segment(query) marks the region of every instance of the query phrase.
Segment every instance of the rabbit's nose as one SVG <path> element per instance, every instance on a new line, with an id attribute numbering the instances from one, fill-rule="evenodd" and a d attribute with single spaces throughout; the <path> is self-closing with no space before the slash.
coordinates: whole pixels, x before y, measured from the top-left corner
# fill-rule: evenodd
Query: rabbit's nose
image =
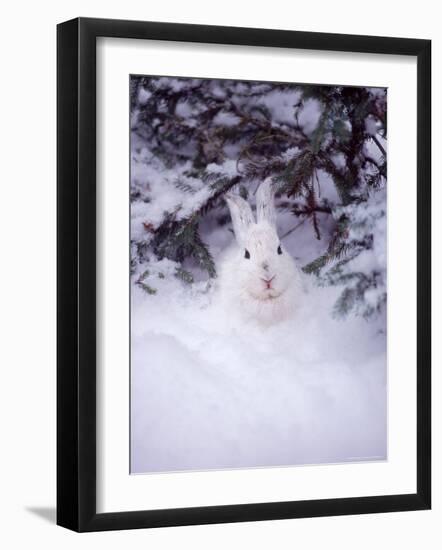
<path id="1" fill-rule="evenodd" d="M 275 276 L 274 276 L 269 279 L 261 279 L 265 284 L 266 285 L 266 289 L 271 289 L 272 287 L 272 283 L 275 278 Z"/>

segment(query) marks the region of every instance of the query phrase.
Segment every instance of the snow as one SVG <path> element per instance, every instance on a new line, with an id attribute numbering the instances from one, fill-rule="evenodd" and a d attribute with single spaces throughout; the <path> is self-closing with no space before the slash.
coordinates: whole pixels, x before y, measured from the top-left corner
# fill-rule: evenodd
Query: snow
<path id="1" fill-rule="evenodd" d="M 338 153 L 332 156 L 332 160 L 335 165 L 338 169 L 342 169 L 345 167 L 346 163 L 345 157 L 343 153 Z"/>
<path id="2" fill-rule="evenodd" d="M 140 104 L 144 105 L 148 101 L 152 94 L 147 90 L 141 87 L 138 93 L 138 99 L 140 103 Z"/>
<path id="3" fill-rule="evenodd" d="M 190 81 L 188 79 L 184 79 L 167 77 L 162 77 L 157 79 L 153 79 L 151 82 L 158 88 L 166 88 L 170 87 L 174 92 L 177 92 L 188 86 Z"/>
<path id="4" fill-rule="evenodd" d="M 294 105 L 298 103 L 301 96 L 301 92 L 296 90 L 286 90 L 282 91 L 276 90 L 267 95 L 259 101 L 260 104 L 264 104 L 270 111 L 272 115 L 272 120 L 281 124 L 285 123 L 292 124 L 295 122 L 294 115 Z"/>
<path id="5" fill-rule="evenodd" d="M 335 298 L 329 289 L 311 289 L 295 318 L 291 321 L 266 330 L 250 325 L 244 327 L 234 314 L 213 303 L 213 293 L 200 293 L 167 278 L 158 280 L 161 289 L 153 297 L 134 287 L 132 295 L 132 356 L 131 387 L 132 473 L 328 463 L 362 460 L 366 458 L 386 459 L 386 415 L 385 340 L 374 328 L 362 320 L 334 321 L 329 312 Z"/>
<path id="6" fill-rule="evenodd" d="M 240 121 L 240 118 L 232 113 L 224 111 L 220 111 L 213 119 L 213 124 L 216 125 L 224 126 L 228 127 L 237 125 Z"/>
<path id="7" fill-rule="evenodd" d="M 293 160 L 300 154 L 301 150 L 299 147 L 290 147 L 281 155 L 281 159 L 287 163 Z"/>
<path id="8" fill-rule="evenodd" d="M 378 163 L 381 159 L 383 155 L 378 146 L 374 141 L 375 140 L 369 140 L 364 143 L 364 151 L 370 156 Z M 378 135 L 376 136 L 378 140 L 385 149 L 386 146 L 386 141 L 380 136 Z"/>
<path id="9" fill-rule="evenodd" d="M 195 110 L 192 107 L 188 102 L 180 101 L 179 103 L 178 101 L 175 111 L 176 115 L 183 118 L 187 118 L 190 117 L 195 114 Z"/>
<path id="10" fill-rule="evenodd" d="M 372 136 L 377 136 L 379 124 L 374 117 L 368 117 L 365 121 L 365 129 L 367 133 L 368 134 Z"/>
<path id="11" fill-rule="evenodd" d="M 207 165 L 206 170 L 209 173 L 221 173 L 231 178 L 238 174 L 237 167 L 237 160 L 227 159 L 223 163 L 219 164 L 213 163 Z"/>
<path id="12" fill-rule="evenodd" d="M 306 134 L 310 135 L 316 128 L 322 113 L 322 108 L 321 104 L 318 100 L 314 99 L 309 99 L 304 102 L 303 106 L 298 115 L 298 121 L 300 125 L 303 129 Z"/>
<path id="13" fill-rule="evenodd" d="M 184 219 L 190 216 L 199 206 L 205 202 L 214 191 L 208 186 L 204 186 L 201 181 L 186 174 L 190 167 L 190 162 L 183 163 L 177 168 L 167 169 L 161 161 L 149 152 L 146 148 L 132 152 L 131 161 L 131 177 L 133 189 L 142 188 L 144 197 L 149 201 L 141 200 L 131 202 L 131 239 L 145 238 L 144 224 L 148 224 L 154 229 L 163 221 L 165 212 L 174 214 L 176 220 Z M 178 183 L 185 184 L 194 191 L 191 193 L 184 193 L 178 188 Z"/>
<path id="14" fill-rule="evenodd" d="M 316 173 L 319 183 L 319 190 L 318 194 L 322 199 L 326 199 L 332 202 L 332 204 L 337 203 L 339 199 L 338 193 L 330 175 L 326 172 L 324 170 L 318 169 Z"/>

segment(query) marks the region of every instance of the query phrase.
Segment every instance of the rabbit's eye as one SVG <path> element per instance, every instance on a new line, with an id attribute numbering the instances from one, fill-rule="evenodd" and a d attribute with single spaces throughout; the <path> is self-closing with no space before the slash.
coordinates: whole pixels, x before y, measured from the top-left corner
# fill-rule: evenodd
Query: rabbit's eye
<path id="1" fill-rule="evenodd" d="M 279 244 L 277 251 L 277 252 L 280 256 L 282 253 L 282 249 L 280 245 Z"/>
<path id="2" fill-rule="evenodd" d="M 250 254 L 248 250 L 246 249 L 245 248 L 245 252 L 244 256 L 246 259 L 250 259 Z"/>

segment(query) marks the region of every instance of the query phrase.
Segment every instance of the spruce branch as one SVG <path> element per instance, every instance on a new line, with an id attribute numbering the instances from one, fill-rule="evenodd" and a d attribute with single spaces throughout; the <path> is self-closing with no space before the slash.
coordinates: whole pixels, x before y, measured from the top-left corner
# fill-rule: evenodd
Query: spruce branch
<path id="1" fill-rule="evenodd" d="M 384 157 L 386 158 L 387 154 L 385 149 L 382 145 L 378 139 L 376 135 L 372 134 L 374 135 L 370 135 L 371 138 L 377 146 Z"/>

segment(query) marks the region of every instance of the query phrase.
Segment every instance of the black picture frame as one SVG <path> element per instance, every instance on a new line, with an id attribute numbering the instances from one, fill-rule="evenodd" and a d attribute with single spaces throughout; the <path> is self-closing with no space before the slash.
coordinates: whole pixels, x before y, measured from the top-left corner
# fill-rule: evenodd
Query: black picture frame
<path id="1" fill-rule="evenodd" d="M 331 34 L 260 29 L 82 18 L 57 25 L 57 141 L 58 218 L 57 272 L 57 524 L 79 532 L 201 524 L 418 510 L 430 509 L 431 504 L 431 304 L 430 216 L 431 212 L 430 166 L 431 162 L 431 40 Z M 330 51 L 403 55 L 417 58 L 417 382 L 417 493 L 365 497 L 218 506 L 108 513 L 96 513 L 96 253 L 96 37 L 110 37 L 220 44 L 293 48 Z"/>

